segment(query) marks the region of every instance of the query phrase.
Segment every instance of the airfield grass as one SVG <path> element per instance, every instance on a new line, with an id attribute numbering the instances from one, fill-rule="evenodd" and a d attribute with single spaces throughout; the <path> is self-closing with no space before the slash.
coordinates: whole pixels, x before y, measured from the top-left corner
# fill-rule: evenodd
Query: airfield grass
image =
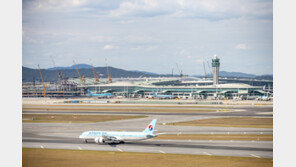
<path id="1" fill-rule="evenodd" d="M 272 159 L 268 158 L 237 157 L 223 156 L 194 155 L 177 154 L 143 153 L 121 152 L 97 151 L 73 150 L 49 149 L 23 148 L 22 151 L 22 167 L 44 167 L 61 166 L 82 167 L 80 166 L 95 167 L 108 166 L 112 167 L 116 166 L 127 167 L 167 167 L 178 166 L 191 167 L 196 166 L 219 167 L 251 167 L 272 167 L 273 163 Z"/>
<path id="2" fill-rule="evenodd" d="M 238 127 L 257 128 L 273 128 L 273 118 L 265 118 L 247 117 L 231 117 L 227 118 L 220 118 L 206 119 L 183 122 L 169 123 L 166 125 L 173 125 L 192 126 L 204 126 L 223 127 Z"/>
<path id="3" fill-rule="evenodd" d="M 147 116 L 136 116 L 116 115 L 86 115 L 62 114 L 22 114 L 22 122 L 27 123 L 69 123 L 67 122 L 76 123 L 84 123 L 99 122 L 117 120 L 128 119 L 143 118 Z"/>
<path id="4" fill-rule="evenodd" d="M 262 134 L 258 135 L 254 134 L 179 134 L 181 135 L 173 134 L 166 134 L 164 135 L 160 135 L 155 138 L 156 139 L 163 139 L 182 140 L 239 140 L 252 141 L 250 140 L 259 141 L 272 141 L 273 139 L 273 135 L 269 134 L 268 135 Z"/>

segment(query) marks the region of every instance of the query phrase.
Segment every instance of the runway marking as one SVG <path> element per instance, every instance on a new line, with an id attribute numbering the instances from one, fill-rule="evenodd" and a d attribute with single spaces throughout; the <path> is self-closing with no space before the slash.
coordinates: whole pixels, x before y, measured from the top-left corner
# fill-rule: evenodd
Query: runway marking
<path id="1" fill-rule="evenodd" d="M 166 154 L 164 151 L 160 150 L 158 151 L 164 154 Z"/>
<path id="2" fill-rule="evenodd" d="M 117 149 L 118 151 L 122 152 L 124 151 L 118 148 Z"/>
<path id="3" fill-rule="evenodd" d="M 202 152 L 207 155 L 213 155 L 211 154 L 206 152 Z"/>
<path id="4" fill-rule="evenodd" d="M 82 148 L 78 146 L 78 149 L 81 150 L 82 150 Z"/>
<path id="5" fill-rule="evenodd" d="M 246 132 L 243 133 L 246 134 Z"/>
<path id="6" fill-rule="evenodd" d="M 43 149 L 45 148 L 41 145 L 40 147 Z"/>
<path id="7" fill-rule="evenodd" d="M 252 156 L 257 158 L 261 158 L 261 157 L 253 154 L 249 154 Z"/>

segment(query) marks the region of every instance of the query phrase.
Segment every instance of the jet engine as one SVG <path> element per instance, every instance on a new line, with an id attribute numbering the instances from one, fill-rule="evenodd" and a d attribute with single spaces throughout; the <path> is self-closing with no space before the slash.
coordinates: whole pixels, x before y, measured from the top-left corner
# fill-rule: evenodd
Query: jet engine
<path id="1" fill-rule="evenodd" d="M 95 143 L 97 143 L 101 144 L 105 143 L 105 141 L 103 137 L 99 137 L 95 138 Z"/>

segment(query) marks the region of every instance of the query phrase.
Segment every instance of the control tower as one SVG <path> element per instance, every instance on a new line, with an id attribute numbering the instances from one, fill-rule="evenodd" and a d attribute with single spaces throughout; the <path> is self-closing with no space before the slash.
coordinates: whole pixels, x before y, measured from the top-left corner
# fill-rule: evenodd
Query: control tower
<path id="1" fill-rule="evenodd" d="M 219 84 L 219 71 L 220 63 L 220 59 L 218 59 L 216 55 L 214 55 L 214 59 L 212 59 L 212 63 L 213 75 L 213 85 L 215 85 Z"/>

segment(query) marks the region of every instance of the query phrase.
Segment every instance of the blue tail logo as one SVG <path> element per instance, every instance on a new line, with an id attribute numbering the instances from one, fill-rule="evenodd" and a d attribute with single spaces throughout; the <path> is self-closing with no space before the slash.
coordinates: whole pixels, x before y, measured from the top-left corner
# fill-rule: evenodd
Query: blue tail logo
<path id="1" fill-rule="evenodd" d="M 151 131 L 153 130 L 153 125 L 149 125 L 148 127 L 150 132 Z"/>
<path id="2" fill-rule="evenodd" d="M 151 134 L 153 134 L 153 130 L 154 131 L 157 119 L 153 119 L 151 122 L 146 128 L 143 132 Z"/>

